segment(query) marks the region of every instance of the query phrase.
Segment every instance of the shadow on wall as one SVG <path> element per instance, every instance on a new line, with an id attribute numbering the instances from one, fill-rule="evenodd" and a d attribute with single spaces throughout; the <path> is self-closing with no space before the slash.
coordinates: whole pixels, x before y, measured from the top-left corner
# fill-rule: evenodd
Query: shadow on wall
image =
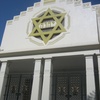
<path id="1" fill-rule="evenodd" d="M 87 100 L 96 100 L 95 92 L 93 90 L 88 96 Z"/>

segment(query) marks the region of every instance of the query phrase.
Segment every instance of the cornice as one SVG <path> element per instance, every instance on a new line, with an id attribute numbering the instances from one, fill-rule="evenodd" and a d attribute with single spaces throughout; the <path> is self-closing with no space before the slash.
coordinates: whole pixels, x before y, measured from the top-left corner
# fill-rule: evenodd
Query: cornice
<path id="1" fill-rule="evenodd" d="M 65 47 L 51 48 L 43 48 L 32 50 L 33 49 L 29 50 L 21 50 L 17 51 L 19 50 L 15 51 L 1 51 L 0 54 L 0 58 L 7 57 L 13 57 L 20 56 L 35 55 L 46 54 L 57 53 L 72 52 L 79 51 L 94 50 L 99 50 L 100 48 L 100 44 L 95 44 L 93 45 L 87 45 L 81 46 L 69 47 Z"/>

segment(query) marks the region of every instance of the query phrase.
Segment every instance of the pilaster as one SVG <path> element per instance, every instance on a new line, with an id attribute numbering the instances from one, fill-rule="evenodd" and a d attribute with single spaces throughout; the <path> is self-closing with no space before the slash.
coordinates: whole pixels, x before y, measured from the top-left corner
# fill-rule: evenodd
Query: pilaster
<path id="1" fill-rule="evenodd" d="M 52 79 L 51 72 L 52 72 L 51 59 L 45 59 L 44 72 L 43 86 L 42 93 L 42 99 L 40 100 L 51 100 L 51 85 Z"/>
<path id="2" fill-rule="evenodd" d="M 95 100 L 95 83 L 94 74 L 94 70 L 93 66 L 94 68 L 93 63 L 93 57 L 92 56 L 88 56 L 87 58 L 86 56 L 86 83 L 87 87 L 86 85 L 87 92 L 86 90 L 87 94 L 87 100 L 89 100 L 91 98 L 93 100 Z M 92 94 L 94 95 L 91 95 Z"/>
<path id="3" fill-rule="evenodd" d="M 100 56 L 98 56 L 98 64 L 99 76 L 99 95 L 100 93 Z"/>
<path id="4" fill-rule="evenodd" d="M 5 89 L 6 85 L 5 87 L 7 78 L 8 71 L 7 62 L 2 62 L 1 66 L 0 75 L 0 100 L 3 100 L 4 93 L 5 91 Z"/>
<path id="5" fill-rule="evenodd" d="M 34 72 L 33 81 L 32 89 L 31 100 L 40 100 L 41 96 L 41 93 L 42 89 L 41 91 L 42 87 L 42 74 L 41 76 L 42 72 L 42 64 L 41 66 L 42 62 L 41 64 L 41 59 L 37 60 L 35 60 Z"/>

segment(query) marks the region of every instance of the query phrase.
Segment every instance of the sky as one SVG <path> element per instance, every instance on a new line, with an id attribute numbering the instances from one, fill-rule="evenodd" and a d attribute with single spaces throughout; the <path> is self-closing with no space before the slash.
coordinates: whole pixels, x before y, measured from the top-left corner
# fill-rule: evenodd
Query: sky
<path id="1" fill-rule="evenodd" d="M 0 0 L 0 43 L 1 45 L 2 38 L 4 31 L 7 19 L 8 20 L 12 20 L 14 16 L 19 15 L 21 11 L 24 11 L 28 8 L 26 7 L 34 6 L 32 5 L 36 2 L 39 2 L 41 0 Z M 90 2 L 93 4 L 91 5 L 100 4 L 100 0 L 83 0 L 83 2 Z"/>

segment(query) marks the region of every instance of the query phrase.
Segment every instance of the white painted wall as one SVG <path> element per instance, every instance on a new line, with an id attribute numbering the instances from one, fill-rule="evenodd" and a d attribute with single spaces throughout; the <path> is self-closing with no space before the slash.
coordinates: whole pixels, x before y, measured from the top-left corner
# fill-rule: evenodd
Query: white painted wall
<path id="1" fill-rule="evenodd" d="M 95 83 L 94 74 L 94 70 L 93 66 L 94 68 L 93 63 L 93 57 L 91 55 L 90 57 L 86 57 L 86 84 L 87 96 L 87 100 L 89 100 L 89 95 L 90 97 L 92 93 L 95 92 Z M 94 99 L 95 97 L 95 96 L 90 99 L 92 100 L 96 100 Z"/>
<path id="2" fill-rule="evenodd" d="M 27 11 L 23 12 L 21 12 L 19 16 L 15 16 L 13 20 L 7 22 L 3 38 L 1 46 L 2 49 L 4 49 L 4 51 L 13 50 L 22 50 L 31 49 L 46 48 L 50 47 L 52 48 L 61 47 L 78 46 L 87 45 L 96 44 L 100 43 L 98 41 L 97 24 L 96 17 L 96 12 L 92 10 L 92 9 L 91 5 L 90 5 L 86 7 L 83 6 L 83 2 L 82 4 L 80 1 L 79 6 L 75 5 L 75 3 L 68 4 L 66 0 L 62 0 L 62 2 L 58 2 L 58 1 L 55 3 L 48 4 L 44 5 L 43 5 L 42 1 L 41 3 L 37 3 L 32 7 L 27 8 Z M 45 45 L 42 41 L 38 40 L 41 45 L 36 45 L 36 44 L 29 41 L 27 31 L 28 24 L 36 13 L 42 9 L 46 9 L 50 8 L 52 9 L 53 7 L 57 7 L 62 9 L 63 8 L 67 13 L 70 17 L 70 27 L 67 31 L 67 32 L 61 34 L 57 37 L 64 36 L 60 40 L 54 43 L 52 42 L 53 40 L 49 42 Z M 66 28 L 68 24 L 66 20 L 65 27 Z M 34 37 L 33 39 L 35 40 Z M 67 19 L 67 16 L 66 17 Z"/>

